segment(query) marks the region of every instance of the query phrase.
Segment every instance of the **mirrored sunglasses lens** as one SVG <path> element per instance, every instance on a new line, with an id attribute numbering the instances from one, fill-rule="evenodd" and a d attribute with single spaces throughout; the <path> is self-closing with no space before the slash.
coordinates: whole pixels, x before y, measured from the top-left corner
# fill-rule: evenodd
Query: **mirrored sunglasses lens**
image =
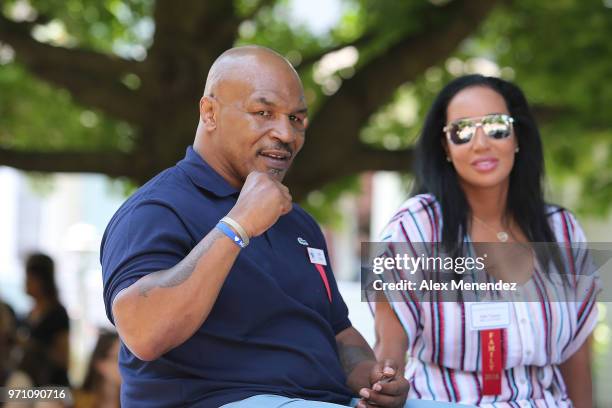
<path id="1" fill-rule="evenodd" d="M 456 145 L 468 143 L 474 135 L 474 126 L 463 126 L 453 125 L 451 129 L 451 141 Z"/>
<path id="2" fill-rule="evenodd" d="M 484 124 L 483 127 L 484 132 L 490 137 L 494 139 L 501 139 L 509 137 L 511 132 L 509 124 L 504 122 L 499 122 L 493 123 Z"/>

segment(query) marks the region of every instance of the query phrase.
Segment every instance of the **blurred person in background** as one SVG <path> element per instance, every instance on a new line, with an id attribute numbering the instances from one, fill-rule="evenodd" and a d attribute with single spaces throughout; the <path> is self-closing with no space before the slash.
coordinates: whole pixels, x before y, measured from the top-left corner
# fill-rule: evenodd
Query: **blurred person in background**
<path id="1" fill-rule="evenodd" d="M 582 277 L 587 275 L 588 259 L 575 243 L 586 242 L 583 231 L 573 214 L 566 209 L 545 203 L 541 184 L 544 168 L 543 152 L 538 129 L 522 91 L 515 85 L 498 78 L 471 75 L 455 79 L 439 93 L 428 114 L 418 143 L 415 194 L 403 204 L 384 229 L 381 238 L 395 257 L 394 248 L 410 248 L 424 242 L 429 254 L 466 254 L 474 243 L 496 243 L 494 248 L 525 248 L 524 256 L 494 260 L 492 269 L 488 258 L 486 273 L 495 279 L 519 283 L 522 289 L 536 288 L 541 292 L 529 302 L 496 302 L 500 326 L 477 330 L 470 326 L 480 322 L 474 306 L 487 306 L 460 301 L 419 301 L 408 293 L 400 297 L 389 290 L 374 303 L 378 358 L 391 358 L 401 362 L 409 353 L 406 376 L 411 383 L 409 398 L 467 403 L 488 407 L 534 406 L 591 408 L 593 404 L 589 336 L 597 322 L 596 296 L 599 286 L 596 272 L 586 280 L 587 287 L 567 286 L 570 302 L 554 298 L 549 282 L 551 272 Z M 380 276 L 389 282 L 397 282 L 401 274 L 391 271 Z M 499 361 L 483 360 L 485 352 L 498 353 Z M 549 253 L 534 253 L 539 247 L 548 248 Z M 544 246 L 532 246 L 537 242 L 549 243 Z M 484 367 L 493 371 L 484 376 Z M 409 256 L 419 257 L 420 251 Z"/>
<path id="2" fill-rule="evenodd" d="M 14 313 L 8 304 L 5 303 L 0 300 L 0 387 L 7 383 L 13 372 L 14 363 L 13 352 L 16 340 L 16 321 Z"/>
<path id="3" fill-rule="evenodd" d="M 74 399 L 74 404 L 75 408 L 117 408 L 121 405 L 119 401 L 121 380 L 118 364 L 118 357 L 120 346 L 119 338 L 115 332 L 103 331 L 99 336 L 91 356 L 85 379 L 81 388 L 75 392 Z"/>
<path id="4" fill-rule="evenodd" d="M 66 310 L 59 300 L 55 277 L 55 268 L 53 260 L 47 255 L 40 253 L 35 253 L 28 256 L 26 263 L 26 292 L 33 299 L 34 305 L 25 322 L 27 334 L 24 346 L 24 355 L 20 366 L 31 376 L 36 386 L 50 385 L 69 386 L 68 374 L 69 352 L 69 320 Z"/>
<path id="5" fill-rule="evenodd" d="M 17 329 L 15 316 L 11 308 L 0 300 L 0 387 L 5 387 L 8 389 L 27 388 L 33 385 L 30 377 L 17 366 L 16 352 L 18 347 L 16 342 L 17 334 Z M 18 402 L 7 402 L 0 406 L 7 408 L 24 408 L 33 407 L 33 404 Z"/>

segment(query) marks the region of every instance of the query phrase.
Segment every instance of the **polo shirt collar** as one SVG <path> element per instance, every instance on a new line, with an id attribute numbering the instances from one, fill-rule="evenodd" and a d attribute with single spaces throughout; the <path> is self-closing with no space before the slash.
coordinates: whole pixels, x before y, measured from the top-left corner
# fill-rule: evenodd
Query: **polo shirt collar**
<path id="1" fill-rule="evenodd" d="M 210 192 L 219 197 L 225 197 L 239 192 L 232 186 L 220 175 L 194 150 L 192 146 L 189 146 L 186 151 L 185 158 L 176 165 L 184 170 L 187 175 L 194 184 Z"/>

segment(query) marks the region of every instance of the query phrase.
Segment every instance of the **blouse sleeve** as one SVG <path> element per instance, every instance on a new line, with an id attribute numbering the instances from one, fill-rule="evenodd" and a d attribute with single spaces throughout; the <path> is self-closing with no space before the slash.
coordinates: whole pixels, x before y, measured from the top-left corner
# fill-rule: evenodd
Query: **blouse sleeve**
<path id="1" fill-rule="evenodd" d="M 433 244 L 438 234 L 438 213 L 435 202 L 428 196 L 415 196 L 408 200 L 392 218 L 384 229 L 380 236 L 379 242 L 371 244 L 375 247 L 370 248 L 378 258 L 402 258 L 406 255 L 410 257 L 428 256 L 433 249 Z M 367 292 L 371 309 L 375 312 L 376 300 L 383 296 L 392 308 L 403 327 L 408 337 L 408 352 L 411 353 L 419 334 L 422 329 L 421 320 L 420 303 L 414 291 L 402 289 L 390 289 L 390 284 L 399 284 L 410 281 L 416 282 L 423 280 L 418 271 L 412 273 L 407 269 L 398 268 L 394 267 L 379 268 L 376 274 L 373 269 L 365 272 L 370 275 L 371 281 L 379 280 L 378 286 L 369 286 Z M 388 284 L 381 288 L 382 283 Z"/>
<path id="2" fill-rule="evenodd" d="M 597 296 L 601 288 L 601 282 L 597 268 L 589 250 L 584 232 L 575 217 L 569 211 L 563 211 L 562 227 L 566 241 L 570 245 L 561 245 L 562 257 L 569 266 L 569 278 L 573 281 L 574 298 L 569 306 L 574 322 L 574 328 L 571 339 L 562 351 L 561 360 L 565 361 L 573 355 L 583 344 L 594 329 L 598 321 Z"/>

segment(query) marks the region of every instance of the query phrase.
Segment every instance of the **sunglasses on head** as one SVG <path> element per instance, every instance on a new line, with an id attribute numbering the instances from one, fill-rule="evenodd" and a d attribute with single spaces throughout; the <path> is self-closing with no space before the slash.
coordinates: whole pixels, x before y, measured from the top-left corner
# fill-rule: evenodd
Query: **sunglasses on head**
<path id="1" fill-rule="evenodd" d="M 481 127 L 484 133 L 489 137 L 493 139 L 504 139 L 509 137 L 512 132 L 512 124 L 514 120 L 511 116 L 504 114 L 491 114 L 480 117 L 459 119 L 452 122 L 443 128 L 448 138 L 453 144 L 458 145 L 469 143 L 476 133 L 478 127 Z"/>

